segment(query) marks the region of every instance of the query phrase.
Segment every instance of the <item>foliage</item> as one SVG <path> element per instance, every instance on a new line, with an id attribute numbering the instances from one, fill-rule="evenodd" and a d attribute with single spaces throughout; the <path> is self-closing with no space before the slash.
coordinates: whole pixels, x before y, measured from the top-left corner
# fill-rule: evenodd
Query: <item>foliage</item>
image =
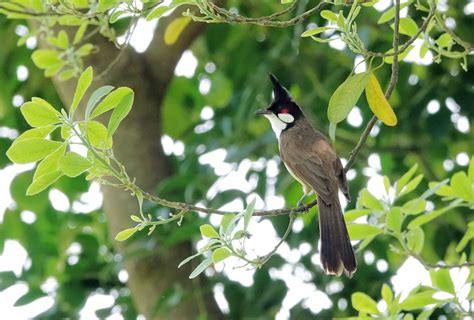
<path id="1" fill-rule="evenodd" d="M 359 312 L 359 318 L 403 316 L 409 319 L 410 313 L 421 320 L 436 312 L 459 315 L 470 313 L 460 303 L 465 297 L 456 292 L 448 269 L 471 266 L 466 282 L 471 282 L 474 273 L 472 269 L 472 246 L 469 245 L 474 237 L 474 228 L 467 216 L 458 213 L 472 212 L 474 200 L 474 167 L 472 159 L 467 173 L 460 171 L 440 182 L 430 182 L 422 193 L 418 185 L 423 184 L 424 174 L 415 175 L 418 169 L 415 164 L 405 173 L 405 167 L 419 160 L 429 158 L 430 165 L 424 164 L 423 172 L 433 180 L 446 177 L 442 164 L 448 154 L 469 150 L 469 140 L 453 138 L 457 133 L 441 125 L 441 112 L 437 121 L 423 117 L 418 122 L 417 104 L 426 104 L 442 87 L 445 98 L 459 93 L 455 83 L 448 85 L 435 84 L 420 97 L 414 96 L 420 90 L 406 85 L 409 74 L 431 82 L 431 72 L 442 79 L 460 65 L 443 58 L 457 59 L 465 71 L 472 46 L 446 26 L 446 17 L 436 9 L 436 1 L 409 1 L 398 6 L 409 10 L 409 17 L 399 17 L 396 6 L 376 15 L 371 7 L 376 1 L 355 1 L 346 9 L 346 1 L 323 2 L 288 21 L 276 20 L 284 14 L 268 16 L 266 18 L 246 18 L 249 9 L 245 3 L 237 5 L 243 15 L 218 7 L 210 1 L 174 1 L 162 6 L 161 1 L 144 1 L 144 7 L 137 7 L 136 1 L 9 1 L 0 3 L 0 11 L 10 19 L 27 19 L 39 25 L 19 40 L 21 46 L 32 36 L 43 37 L 51 48 L 35 49 L 30 58 L 47 76 L 57 76 L 61 80 L 79 77 L 72 103 L 68 109 L 59 111 L 52 99 L 33 98 L 19 109 L 25 120 L 33 128 L 22 133 L 8 148 L 8 159 L 17 163 L 39 162 L 35 172 L 22 175 L 15 199 L 25 209 L 43 203 L 49 217 L 57 215 L 49 208 L 47 197 L 39 193 L 52 185 L 73 184 L 83 180 L 81 177 L 132 191 L 139 204 L 139 213 L 130 216 L 136 225 L 117 234 L 115 240 L 127 240 L 138 231 L 147 228 L 151 236 L 170 246 L 194 238 L 198 229 L 208 242 L 194 255 L 186 258 L 181 265 L 201 256 L 204 258 L 189 276 L 193 279 L 212 265 L 233 255 L 258 268 L 255 279 L 273 281 L 279 296 L 252 311 L 276 313 L 268 309 L 281 303 L 279 282 L 268 278 L 269 268 L 283 264 L 276 255 L 272 261 L 268 260 L 284 241 L 295 248 L 301 241 L 314 241 L 314 217 L 309 214 L 302 217 L 306 221 L 303 235 L 289 235 L 297 214 L 305 210 L 283 211 L 291 216 L 289 225 L 276 218 L 274 223 L 283 239 L 267 256 L 249 257 L 244 245 L 249 236 L 247 230 L 251 215 L 262 215 L 253 209 L 253 201 L 245 211 L 223 216 L 218 230 L 202 220 L 186 222 L 194 232 L 181 223 L 191 211 L 203 211 L 203 208 L 188 204 L 203 200 L 209 210 L 205 213 L 227 213 L 212 209 L 242 195 L 235 192 L 222 192 L 217 197 L 205 197 L 215 175 L 196 163 L 199 155 L 191 151 L 204 144 L 205 151 L 224 147 L 228 149 L 228 160 L 238 163 L 247 157 L 267 156 L 275 151 L 268 142 L 271 136 L 263 134 L 262 124 L 254 125 L 247 114 L 249 101 L 262 101 L 258 95 L 264 89 L 258 76 L 248 76 L 265 70 L 249 70 L 249 65 L 259 65 L 259 46 L 240 48 L 238 44 L 247 39 L 247 34 L 221 25 L 218 32 L 210 30 L 205 39 L 195 46 L 200 58 L 210 56 L 210 51 L 220 68 L 217 72 L 204 72 L 204 64 L 199 66 L 201 73 L 212 82 L 211 92 L 203 97 L 197 90 L 198 79 L 175 78 L 164 103 L 163 128 L 174 139 L 180 139 L 187 145 L 184 159 L 174 159 L 178 174 L 161 184 L 158 197 L 139 188 L 113 153 L 113 135 L 131 110 L 135 92 L 131 88 L 106 86 L 94 90 L 78 118 L 77 109 L 92 81 L 92 67 L 86 68 L 84 59 L 97 51 L 91 36 L 100 33 L 124 50 L 140 16 L 149 20 L 159 19 L 181 5 L 191 5 L 184 15 L 168 25 L 163 41 L 171 47 L 193 20 L 208 23 L 243 23 L 287 28 L 320 11 L 323 5 L 333 5 L 339 11 L 323 10 L 306 32 L 298 28 L 296 34 L 313 39 L 317 45 L 341 39 L 353 54 L 362 54 L 369 71 L 353 74 L 353 55 L 346 53 L 329 58 L 333 52 L 318 46 L 329 66 L 311 64 L 310 59 L 302 59 L 300 70 L 287 77 L 306 79 L 307 87 L 292 86 L 295 96 L 305 104 L 315 99 L 313 92 L 319 90 L 318 104 L 327 104 L 332 138 L 335 138 L 335 125 L 339 125 L 338 137 L 344 151 L 366 141 L 354 139 L 353 128 L 348 129 L 345 120 L 358 102 L 365 118 L 374 115 L 389 127 L 398 123 L 397 134 L 386 130 L 370 147 L 381 154 L 386 195 L 382 200 L 372 196 L 359 176 L 351 190 L 361 190 L 355 209 L 345 212 L 352 240 L 361 240 L 357 251 L 372 250 L 389 261 L 392 275 L 407 255 L 418 259 L 430 272 L 432 287 L 417 287 L 403 301 L 386 282 L 388 274 L 368 285 L 363 269 L 360 281 L 335 296 L 351 296 L 352 307 Z M 401 77 L 405 82 L 395 89 L 399 63 L 413 48 L 412 43 L 418 39 L 424 41 L 419 54 L 422 57 L 433 51 L 437 64 L 429 72 L 416 66 L 402 66 Z M 399 34 L 409 38 L 398 46 L 397 42 L 388 51 L 382 34 L 370 40 L 360 22 L 367 17 L 379 24 L 376 28 L 392 28 L 397 38 Z M 195 137 L 185 134 L 201 123 L 198 109 L 186 109 L 188 105 L 212 104 L 216 111 L 216 127 Z M 231 315 L 237 318 L 250 313 L 236 304 L 242 289 L 219 274 L 217 281 L 226 282 L 225 294 L 231 305 Z M 297 40 L 282 31 L 282 38 L 257 28 L 256 34 L 282 39 L 267 48 L 278 48 L 276 56 L 294 56 L 292 43 Z M 440 247 L 434 235 L 443 227 L 434 219 L 444 219 L 455 231 Z M 290 204 L 297 193 L 294 184 L 282 178 L 277 191 L 285 194 Z M 103 224 L 94 228 L 96 238 L 78 233 L 69 236 L 79 238 L 81 243 L 105 239 Z M 17 225 L 9 212 L 2 228 L 11 230 L 4 237 L 17 237 Z M 281 12 L 287 14 L 304 7 L 298 1 L 285 1 L 289 6 Z M 391 153 L 383 149 L 392 146 L 407 148 L 409 154 Z M 87 156 L 71 151 L 71 145 L 80 144 L 87 148 Z M 302 44 L 302 55 L 312 57 L 315 48 Z M 25 303 L 42 295 L 39 289 L 17 303 Z M 413 150 L 398 141 L 411 142 L 413 136 L 420 137 Z M 96 118 L 107 112 L 112 111 L 106 126 Z M 390 83 L 384 95 L 374 73 L 376 71 L 381 83 Z M 387 306 L 387 311 L 379 310 L 376 300 L 381 297 Z M 269 54 L 268 59 L 272 67 L 281 63 Z M 48 241 L 58 241 L 61 235 L 56 230 Z M 385 67 L 392 63 L 392 77 L 388 79 Z M 449 298 L 438 299 L 436 293 L 449 292 Z M 264 172 L 252 169 L 251 172 L 264 180 Z M 351 152 L 349 168 L 360 150 Z M 330 280 L 318 279 L 318 288 L 328 284 Z M 54 221 L 80 220 L 72 215 Z M 365 89 L 367 103 L 357 101 Z M 415 97 L 401 109 L 404 97 Z M 258 185 L 256 192 L 265 194 L 266 186 Z M 22 200 L 25 188 L 33 200 Z M 91 217 L 79 223 L 85 226 L 93 224 Z M 168 228 L 167 222 L 178 222 L 179 228 Z M 186 199 L 170 200 L 178 194 L 186 195 Z M 163 228 L 157 235 L 151 235 L 159 224 Z M 117 43 L 120 35 L 125 35 L 125 44 Z M 403 176 L 393 184 L 389 181 L 399 174 Z M 86 191 L 77 186 L 70 194 Z M 426 206 L 430 202 L 436 203 L 435 211 Z M 301 259 L 306 265 L 312 265 L 307 256 Z M 173 120 L 185 114 L 178 126 Z M 64 182 L 63 176 L 74 178 L 73 182 Z M 291 311 L 304 313 L 299 305 Z M 221 67 L 229 61 L 236 61 L 232 66 Z M 356 219 L 367 219 L 364 223 L 354 223 Z M 260 4 L 273 10 L 275 5 Z M 319 82 L 315 74 L 326 78 Z M 365 140 L 372 127 L 367 126 Z M 168 211 L 156 213 L 166 206 Z M 324 81 L 325 88 L 316 88 Z M 13 283 L 15 276 L 6 276 Z M 56 271 L 47 271 L 59 277 Z M 248 52 L 248 60 L 242 58 Z"/>

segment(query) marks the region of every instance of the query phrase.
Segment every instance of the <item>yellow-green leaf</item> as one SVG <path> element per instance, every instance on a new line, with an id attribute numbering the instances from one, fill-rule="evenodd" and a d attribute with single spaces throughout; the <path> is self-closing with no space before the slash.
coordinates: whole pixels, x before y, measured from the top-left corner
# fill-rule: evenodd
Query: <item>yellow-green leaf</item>
<path id="1" fill-rule="evenodd" d="M 217 232 L 212 226 L 208 224 L 205 224 L 200 226 L 200 231 L 202 236 L 208 238 L 219 238 L 219 234 Z"/>
<path id="2" fill-rule="evenodd" d="M 370 75 L 365 90 L 368 103 L 370 108 L 377 117 L 385 124 L 389 126 L 393 126 L 397 124 L 397 118 L 393 110 L 382 91 L 381 87 L 376 77 L 372 72 Z"/>
<path id="3" fill-rule="evenodd" d="M 34 180 L 33 181 L 28 188 L 26 192 L 26 195 L 30 196 L 38 193 L 42 191 L 56 181 L 62 176 L 62 172 L 59 170 L 55 170 L 55 171 L 45 174 Z"/>
<path id="4" fill-rule="evenodd" d="M 379 228 L 372 225 L 364 224 L 351 224 L 347 226 L 348 232 L 351 240 L 361 240 L 368 237 L 377 235 L 383 232 L 383 230 Z"/>
<path id="5" fill-rule="evenodd" d="M 108 129 L 108 136 L 110 137 L 114 134 L 122 120 L 127 116 L 131 109 L 133 104 L 134 98 L 134 94 L 133 92 L 128 94 L 119 102 L 117 106 L 112 113 L 112 114 L 109 120 Z"/>
<path id="6" fill-rule="evenodd" d="M 231 256 L 232 255 L 230 251 L 226 248 L 223 247 L 215 249 L 212 254 L 212 259 L 213 263 L 217 263 Z"/>
<path id="7" fill-rule="evenodd" d="M 63 144 L 63 145 L 43 159 L 38 165 L 35 172 L 33 177 L 33 181 L 37 180 L 37 179 L 46 174 L 48 174 L 56 171 L 59 170 L 59 159 L 63 156 L 67 146 L 67 144 Z"/>
<path id="8" fill-rule="evenodd" d="M 115 240 L 120 241 L 124 241 L 131 237 L 138 229 L 136 228 L 130 228 L 123 230 L 118 233 L 115 237 Z"/>
<path id="9" fill-rule="evenodd" d="M 307 37 L 316 35 L 323 32 L 327 30 L 332 30 L 335 28 L 331 27 L 316 27 L 318 28 L 314 28 L 307 30 L 301 34 L 301 37 Z"/>
<path id="10" fill-rule="evenodd" d="M 129 94 L 133 94 L 133 92 L 130 88 L 126 87 L 119 87 L 107 95 L 97 106 L 93 111 L 91 115 L 91 119 L 92 119 L 116 107 L 123 100 L 125 96 Z"/>
<path id="11" fill-rule="evenodd" d="M 173 45 L 178 39 L 180 35 L 189 23 L 191 22 L 192 18 L 190 17 L 178 17 L 169 24 L 166 29 L 164 35 L 164 41 L 166 45 Z"/>
<path id="12" fill-rule="evenodd" d="M 92 146 L 102 149 L 108 149 L 112 148 L 113 142 L 112 137 L 108 136 L 107 128 L 101 123 L 96 121 L 88 121 L 87 126 L 85 130 L 87 137 Z"/>
<path id="13" fill-rule="evenodd" d="M 93 71 L 92 67 L 88 67 L 81 75 L 79 78 L 70 110 L 70 114 L 74 113 L 79 103 L 92 82 L 93 75 Z"/>
<path id="14" fill-rule="evenodd" d="M 61 142 L 38 138 L 27 138 L 29 139 L 24 139 L 15 143 L 8 149 L 6 154 L 9 159 L 14 163 L 23 164 L 33 162 L 40 160 L 44 158 L 60 147 L 62 144 Z"/>
<path id="15" fill-rule="evenodd" d="M 57 126 L 51 125 L 50 126 L 34 128 L 26 131 L 16 138 L 13 143 L 16 143 L 22 140 L 30 138 L 44 138 L 53 131 L 56 127 Z"/>
<path id="16" fill-rule="evenodd" d="M 67 176 L 71 177 L 75 177 L 79 175 L 88 169 L 93 165 L 89 160 L 74 152 L 69 152 L 59 160 L 59 165 L 61 169 Z"/>
<path id="17" fill-rule="evenodd" d="M 338 123 L 344 120 L 350 112 L 353 107 L 357 102 L 365 87 L 369 78 L 370 73 L 368 72 L 361 73 L 349 76 L 336 90 L 330 99 L 327 113 L 328 115 L 328 119 L 333 123 Z"/>
<path id="18" fill-rule="evenodd" d="M 60 113 L 48 104 L 40 104 L 33 102 L 26 102 L 21 106 L 20 110 L 23 116 L 29 125 L 33 127 L 42 127 L 47 126 L 58 123 L 60 121 L 59 119 Z"/>
<path id="19" fill-rule="evenodd" d="M 354 292 L 356 293 L 352 294 L 351 299 L 352 307 L 358 311 L 364 313 L 375 314 L 379 314 L 379 311 L 377 307 L 377 304 L 371 297 L 364 293 L 360 292 Z"/>

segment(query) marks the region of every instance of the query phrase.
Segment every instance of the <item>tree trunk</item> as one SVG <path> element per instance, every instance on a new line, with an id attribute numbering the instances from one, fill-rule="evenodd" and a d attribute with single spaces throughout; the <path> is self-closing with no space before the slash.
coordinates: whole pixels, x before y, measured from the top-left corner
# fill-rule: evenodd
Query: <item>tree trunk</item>
<path id="1" fill-rule="evenodd" d="M 203 29 L 204 24 L 190 23 L 173 46 L 166 46 L 163 41 L 163 35 L 167 25 L 175 18 L 181 15 L 182 10 L 178 10 L 168 17 L 160 19 L 152 44 L 144 54 L 138 54 L 130 47 L 125 51 L 117 64 L 98 81 L 93 82 L 94 89 L 105 84 L 117 86 L 130 86 L 135 92 L 135 101 L 131 113 L 123 122 L 114 136 L 114 151 L 118 158 L 126 167 L 129 174 L 136 179 L 137 183 L 146 190 L 151 190 L 164 178 L 172 174 L 168 159 L 162 151 L 160 120 L 161 105 L 176 65 L 182 54 Z M 147 256 L 131 257 L 125 258 L 124 265 L 129 276 L 128 283 L 137 310 L 147 318 L 186 319 L 194 318 L 203 313 L 207 313 L 210 318 L 220 318 L 221 314 L 210 292 L 203 295 L 193 287 L 193 283 L 187 276 L 191 270 L 185 268 L 177 269 L 178 262 L 191 254 L 191 247 L 189 243 L 165 251 L 158 247 L 153 248 Z M 107 216 L 110 235 L 111 239 L 120 231 L 133 225 L 130 216 L 138 211 L 136 200 L 128 192 L 115 188 L 103 187 L 104 199 L 104 209 Z M 119 52 L 112 43 L 98 36 L 93 43 L 100 48 L 99 53 L 92 56 L 86 64 L 93 66 L 96 75 L 106 68 Z M 173 288 L 183 291 L 191 295 L 165 315 L 155 314 L 153 310 L 162 297 L 164 290 Z M 69 104 L 72 99 L 75 88 L 75 81 L 62 82 L 54 81 L 57 89 L 64 101 Z M 132 250 L 139 242 L 134 245 L 133 241 L 119 242 L 112 240 L 116 251 L 126 257 L 125 253 Z"/>

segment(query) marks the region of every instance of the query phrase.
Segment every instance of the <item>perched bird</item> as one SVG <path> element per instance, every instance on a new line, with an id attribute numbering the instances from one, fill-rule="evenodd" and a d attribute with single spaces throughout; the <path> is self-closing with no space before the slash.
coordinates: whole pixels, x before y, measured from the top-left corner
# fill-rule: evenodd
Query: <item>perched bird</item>
<path id="1" fill-rule="evenodd" d="M 303 187 L 304 195 L 298 202 L 299 207 L 304 199 L 312 191 L 316 192 L 319 211 L 319 221 L 321 245 L 320 255 L 322 267 L 327 274 L 334 274 L 339 276 L 344 272 L 349 278 L 357 270 L 357 264 L 344 219 L 338 196 L 339 188 L 350 202 L 350 197 L 345 173 L 340 160 L 331 144 L 325 136 L 314 128 L 304 114 L 302 110 L 292 99 L 289 93 L 279 82 L 274 75 L 270 74 L 274 96 L 271 104 L 268 108 L 256 110 L 256 114 L 264 115 L 270 122 L 272 128 L 278 138 L 281 159 L 289 172 Z"/>

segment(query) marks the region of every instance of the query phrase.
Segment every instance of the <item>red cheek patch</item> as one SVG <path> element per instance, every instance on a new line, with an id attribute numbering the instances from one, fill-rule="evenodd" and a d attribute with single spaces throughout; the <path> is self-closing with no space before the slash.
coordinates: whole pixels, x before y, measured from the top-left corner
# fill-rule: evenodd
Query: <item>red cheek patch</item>
<path id="1" fill-rule="evenodd" d="M 285 107 L 281 109 L 280 113 L 289 113 L 289 109 Z"/>

